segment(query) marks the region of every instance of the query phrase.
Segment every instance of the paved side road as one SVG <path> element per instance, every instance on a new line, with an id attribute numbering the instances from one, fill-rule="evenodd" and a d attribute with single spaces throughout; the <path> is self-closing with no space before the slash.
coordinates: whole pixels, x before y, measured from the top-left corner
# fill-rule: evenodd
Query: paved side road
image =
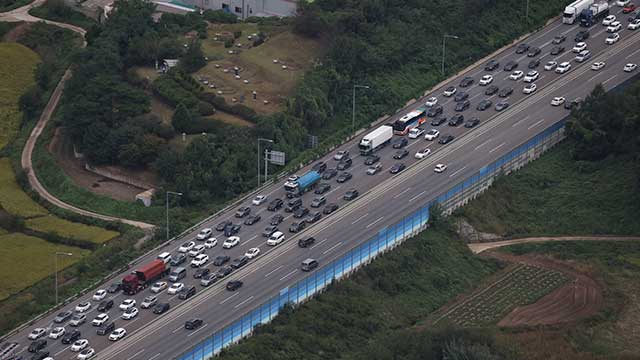
<path id="1" fill-rule="evenodd" d="M 556 242 L 561 241 L 636 241 L 640 240 L 640 237 L 636 236 L 564 236 L 560 237 L 532 237 L 501 241 L 484 243 L 472 243 L 467 245 L 473 253 L 477 254 L 490 249 L 513 245 L 527 243 L 532 243 L 556 241 Z"/>

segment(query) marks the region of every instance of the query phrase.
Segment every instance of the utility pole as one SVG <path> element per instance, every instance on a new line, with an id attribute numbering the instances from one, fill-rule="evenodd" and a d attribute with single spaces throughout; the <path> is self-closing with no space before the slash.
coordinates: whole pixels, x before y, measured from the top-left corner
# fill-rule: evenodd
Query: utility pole
<path id="1" fill-rule="evenodd" d="M 441 69 L 443 77 L 445 74 L 445 57 L 446 43 L 446 39 L 449 38 L 455 39 L 459 39 L 459 37 L 454 35 L 445 34 L 443 35 L 442 52 L 442 65 Z"/>
<path id="2" fill-rule="evenodd" d="M 69 257 L 73 256 L 73 253 L 63 252 L 55 252 L 54 255 L 54 263 L 55 283 L 55 305 L 56 307 L 59 303 L 58 298 L 58 269 L 57 262 L 58 256 L 69 256 Z"/>
<path id="3" fill-rule="evenodd" d="M 352 133 L 356 132 L 355 131 L 355 121 L 356 101 L 356 96 L 355 98 L 356 92 L 356 88 L 370 89 L 370 87 L 369 86 L 353 84 L 352 103 Z"/>
<path id="4" fill-rule="evenodd" d="M 183 196 L 182 195 L 184 194 L 179 192 L 166 191 L 166 238 L 167 242 L 170 238 L 169 221 L 169 195 Z"/>

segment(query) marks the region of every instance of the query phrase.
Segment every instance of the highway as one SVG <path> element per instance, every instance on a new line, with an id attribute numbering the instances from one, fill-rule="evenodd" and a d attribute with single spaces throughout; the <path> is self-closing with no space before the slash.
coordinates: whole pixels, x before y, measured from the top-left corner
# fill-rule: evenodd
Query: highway
<path id="1" fill-rule="evenodd" d="M 237 259 L 251 247 L 260 247 L 260 255 L 224 279 L 205 289 L 199 285 L 197 295 L 186 302 L 164 292 L 158 295 L 160 302 L 170 302 L 172 310 L 158 316 L 143 308 L 133 320 L 122 320 L 117 306 L 126 296 L 121 293 L 111 296 L 117 304 L 108 313 L 118 327 L 124 327 L 128 333 L 126 337 L 114 343 L 96 333 L 90 322 L 96 314 L 97 301 L 88 313 L 88 322 L 78 328 L 98 354 L 97 359 L 153 360 L 174 358 L 213 332 L 232 322 L 281 290 L 309 275 L 299 270 L 301 261 L 309 257 L 317 259 L 322 267 L 373 236 L 384 226 L 393 224 L 410 212 L 418 208 L 567 115 L 568 111 L 561 106 L 552 108 L 549 101 L 557 95 L 570 99 L 585 97 L 598 82 L 610 89 L 640 72 L 622 72 L 625 63 L 640 63 L 640 31 L 626 31 L 626 15 L 621 15 L 625 26 L 620 41 L 613 45 L 605 45 L 606 29 L 598 24 L 591 28 L 591 35 L 587 42 L 593 58 L 581 64 L 572 61 L 572 70 L 563 74 L 542 70 L 546 61 L 555 59 L 559 62 L 573 60 L 573 36 L 581 29 L 574 25 L 562 25 L 559 19 L 523 41 L 542 50 L 536 91 L 529 95 L 522 94 L 523 80 L 512 81 L 501 67 L 509 60 L 518 60 L 518 68 L 526 73 L 529 59 L 525 54 L 515 54 L 515 48 L 506 49 L 495 57 L 501 64 L 497 70 L 486 72 L 483 64 L 455 77 L 420 101 L 395 115 L 394 120 L 423 104 L 426 97 L 437 96 L 446 116 L 451 117 L 455 112 L 453 98 L 442 97 L 442 90 L 451 85 L 458 87 L 461 77 L 470 76 L 475 78 L 474 84 L 466 89 L 472 106 L 462 113 L 466 119 L 478 117 L 482 124 L 472 129 L 442 125 L 437 127 L 442 133 L 455 135 L 457 140 L 445 145 L 426 141 L 422 137 L 408 142 L 409 156 L 401 160 L 391 159 L 396 150 L 390 146 L 378 151 L 384 170 L 374 176 L 365 175 L 364 158 L 356 154 L 358 138 L 340 147 L 349 150 L 354 161 L 350 171 L 354 178 L 340 185 L 334 178 L 325 182 L 331 183 L 331 190 L 325 194 L 328 202 L 337 202 L 341 209 L 296 234 L 291 234 L 287 229 L 294 220 L 290 214 L 279 210 L 286 218 L 278 228 L 285 233 L 286 240 L 278 246 L 268 247 L 261 234 L 273 214 L 266 210 L 267 204 L 252 206 L 252 213 L 259 213 L 263 219 L 253 226 L 242 225 L 239 245 L 231 249 L 222 249 L 223 235 L 214 231 L 219 245 L 206 251 L 211 259 L 223 253 Z M 479 78 L 486 73 L 494 74 L 493 83 L 500 88 L 511 86 L 515 90 L 507 99 L 511 106 L 500 113 L 492 107 L 484 111 L 475 110 L 479 101 L 489 98 L 496 104 L 498 95 L 485 96 L 486 87 L 477 85 Z M 76 354 L 58 340 L 49 340 L 47 349 L 55 359 L 74 359 Z M 566 33 L 565 52 L 555 57 L 549 54 L 553 37 L 561 33 Z M 27 338 L 29 328 L 6 340 L 21 343 L 18 353 L 24 356 L 30 342 Z M 264 193 L 271 199 L 278 197 L 286 200 L 281 182 L 268 188 Z M 184 322 L 193 317 L 203 318 L 204 325 L 195 331 L 184 330 Z M 234 209 L 212 220 L 204 226 L 214 227 L 224 219 L 239 223 L 233 216 Z M 245 285 L 234 293 L 224 289 L 227 280 L 242 280 Z M 297 247 L 297 239 L 312 236 L 317 240 L 314 246 L 304 249 Z M 350 187 L 358 189 L 361 195 L 350 203 L 341 199 Z M 388 170 L 395 162 L 404 162 L 408 168 L 393 177 Z M 426 146 L 433 152 L 426 159 L 418 160 L 412 156 Z M 184 282 L 187 287 L 200 282 L 191 276 L 196 271 L 190 268 Z M 40 321 L 32 327 L 51 327 L 54 314 Z M 434 173 L 433 168 L 438 163 L 448 164 L 448 168 L 443 174 Z M 606 66 L 598 71 L 590 70 L 594 61 L 606 61 Z M 151 293 L 146 290 L 132 297 L 139 303 Z M 72 310 L 77 303 L 91 299 L 91 293 L 65 307 Z M 303 204 L 307 207 L 315 195 L 310 193 L 303 195 Z M 331 169 L 336 163 L 328 153 L 323 159 Z M 175 254 L 180 244 L 176 242 L 165 249 Z M 158 254 L 151 254 L 138 264 L 152 260 Z M 195 232 L 183 239 L 195 239 Z M 611 13 L 617 14 L 621 9 L 615 7 Z M 210 260 L 208 267 L 215 270 Z"/>

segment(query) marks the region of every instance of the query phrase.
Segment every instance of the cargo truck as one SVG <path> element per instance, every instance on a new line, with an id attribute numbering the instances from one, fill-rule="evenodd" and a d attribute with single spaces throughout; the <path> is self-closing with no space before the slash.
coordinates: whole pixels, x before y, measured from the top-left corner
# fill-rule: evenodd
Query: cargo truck
<path id="1" fill-rule="evenodd" d="M 580 26 L 586 27 L 590 27 L 608 15 L 610 10 L 608 2 L 593 3 L 588 9 L 584 9 L 580 14 Z"/>
<path id="2" fill-rule="evenodd" d="M 169 265 L 161 260 L 153 260 L 153 261 L 132 272 L 131 274 L 125 276 L 122 281 L 123 291 L 129 295 L 133 295 L 146 288 L 149 284 L 154 282 L 169 273 L 170 269 Z"/>
<path id="3" fill-rule="evenodd" d="M 285 190 L 292 195 L 299 196 L 313 188 L 318 182 L 321 178 L 320 173 L 314 170 L 311 170 L 293 181 L 287 181 L 284 186 Z"/>
<path id="4" fill-rule="evenodd" d="M 588 9 L 594 2 L 594 0 L 578 0 L 565 7 L 563 14 L 563 24 L 574 24 L 580 15 L 583 10 Z"/>
<path id="5" fill-rule="evenodd" d="M 366 156 L 383 147 L 391 141 L 393 134 L 393 127 L 388 125 L 383 125 L 364 136 L 364 137 L 359 144 L 359 148 L 361 155 Z"/>

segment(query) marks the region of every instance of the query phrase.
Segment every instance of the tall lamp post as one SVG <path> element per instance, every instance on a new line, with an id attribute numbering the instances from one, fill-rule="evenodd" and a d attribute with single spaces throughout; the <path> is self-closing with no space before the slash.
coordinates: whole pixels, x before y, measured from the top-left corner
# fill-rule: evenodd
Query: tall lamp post
<path id="1" fill-rule="evenodd" d="M 262 138 L 258 138 L 258 183 L 258 188 L 261 184 L 260 165 L 261 160 L 260 143 L 263 142 L 274 143 L 274 141 L 270 139 Z M 265 180 L 266 182 L 266 177 Z"/>
<path id="2" fill-rule="evenodd" d="M 528 24 L 529 8 L 529 0 L 526 0 L 526 9 L 525 16 L 527 24 Z"/>
<path id="3" fill-rule="evenodd" d="M 352 101 L 352 132 L 355 132 L 355 120 L 356 100 L 356 96 L 355 98 L 357 88 L 370 89 L 370 87 L 369 86 L 353 84 Z"/>
<path id="4" fill-rule="evenodd" d="M 442 67 L 441 69 L 443 77 L 445 74 L 445 53 L 446 39 L 449 38 L 455 39 L 459 39 L 459 37 L 454 35 L 445 34 L 443 35 L 442 52 Z"/>
<path id="5" fill-rule="evenodd" d="M 169 218 L 169 195 L 183 196 L 182 195 L 184 194 L 180 192 L 166 191 L 166 240 L 168 241 L 170 237 Z"/>
<path id="6" fill-rule="evenodd" d="M 58 256 L 66 256 L 70 257 L 73 256 L 73 253 L 63 252 L 55 252 L 54 255 L 54 263 L 55 283 L 55 306 L 57 306 L 59 302 L 58 301 L 58 269 L 57 262 Z"/>

